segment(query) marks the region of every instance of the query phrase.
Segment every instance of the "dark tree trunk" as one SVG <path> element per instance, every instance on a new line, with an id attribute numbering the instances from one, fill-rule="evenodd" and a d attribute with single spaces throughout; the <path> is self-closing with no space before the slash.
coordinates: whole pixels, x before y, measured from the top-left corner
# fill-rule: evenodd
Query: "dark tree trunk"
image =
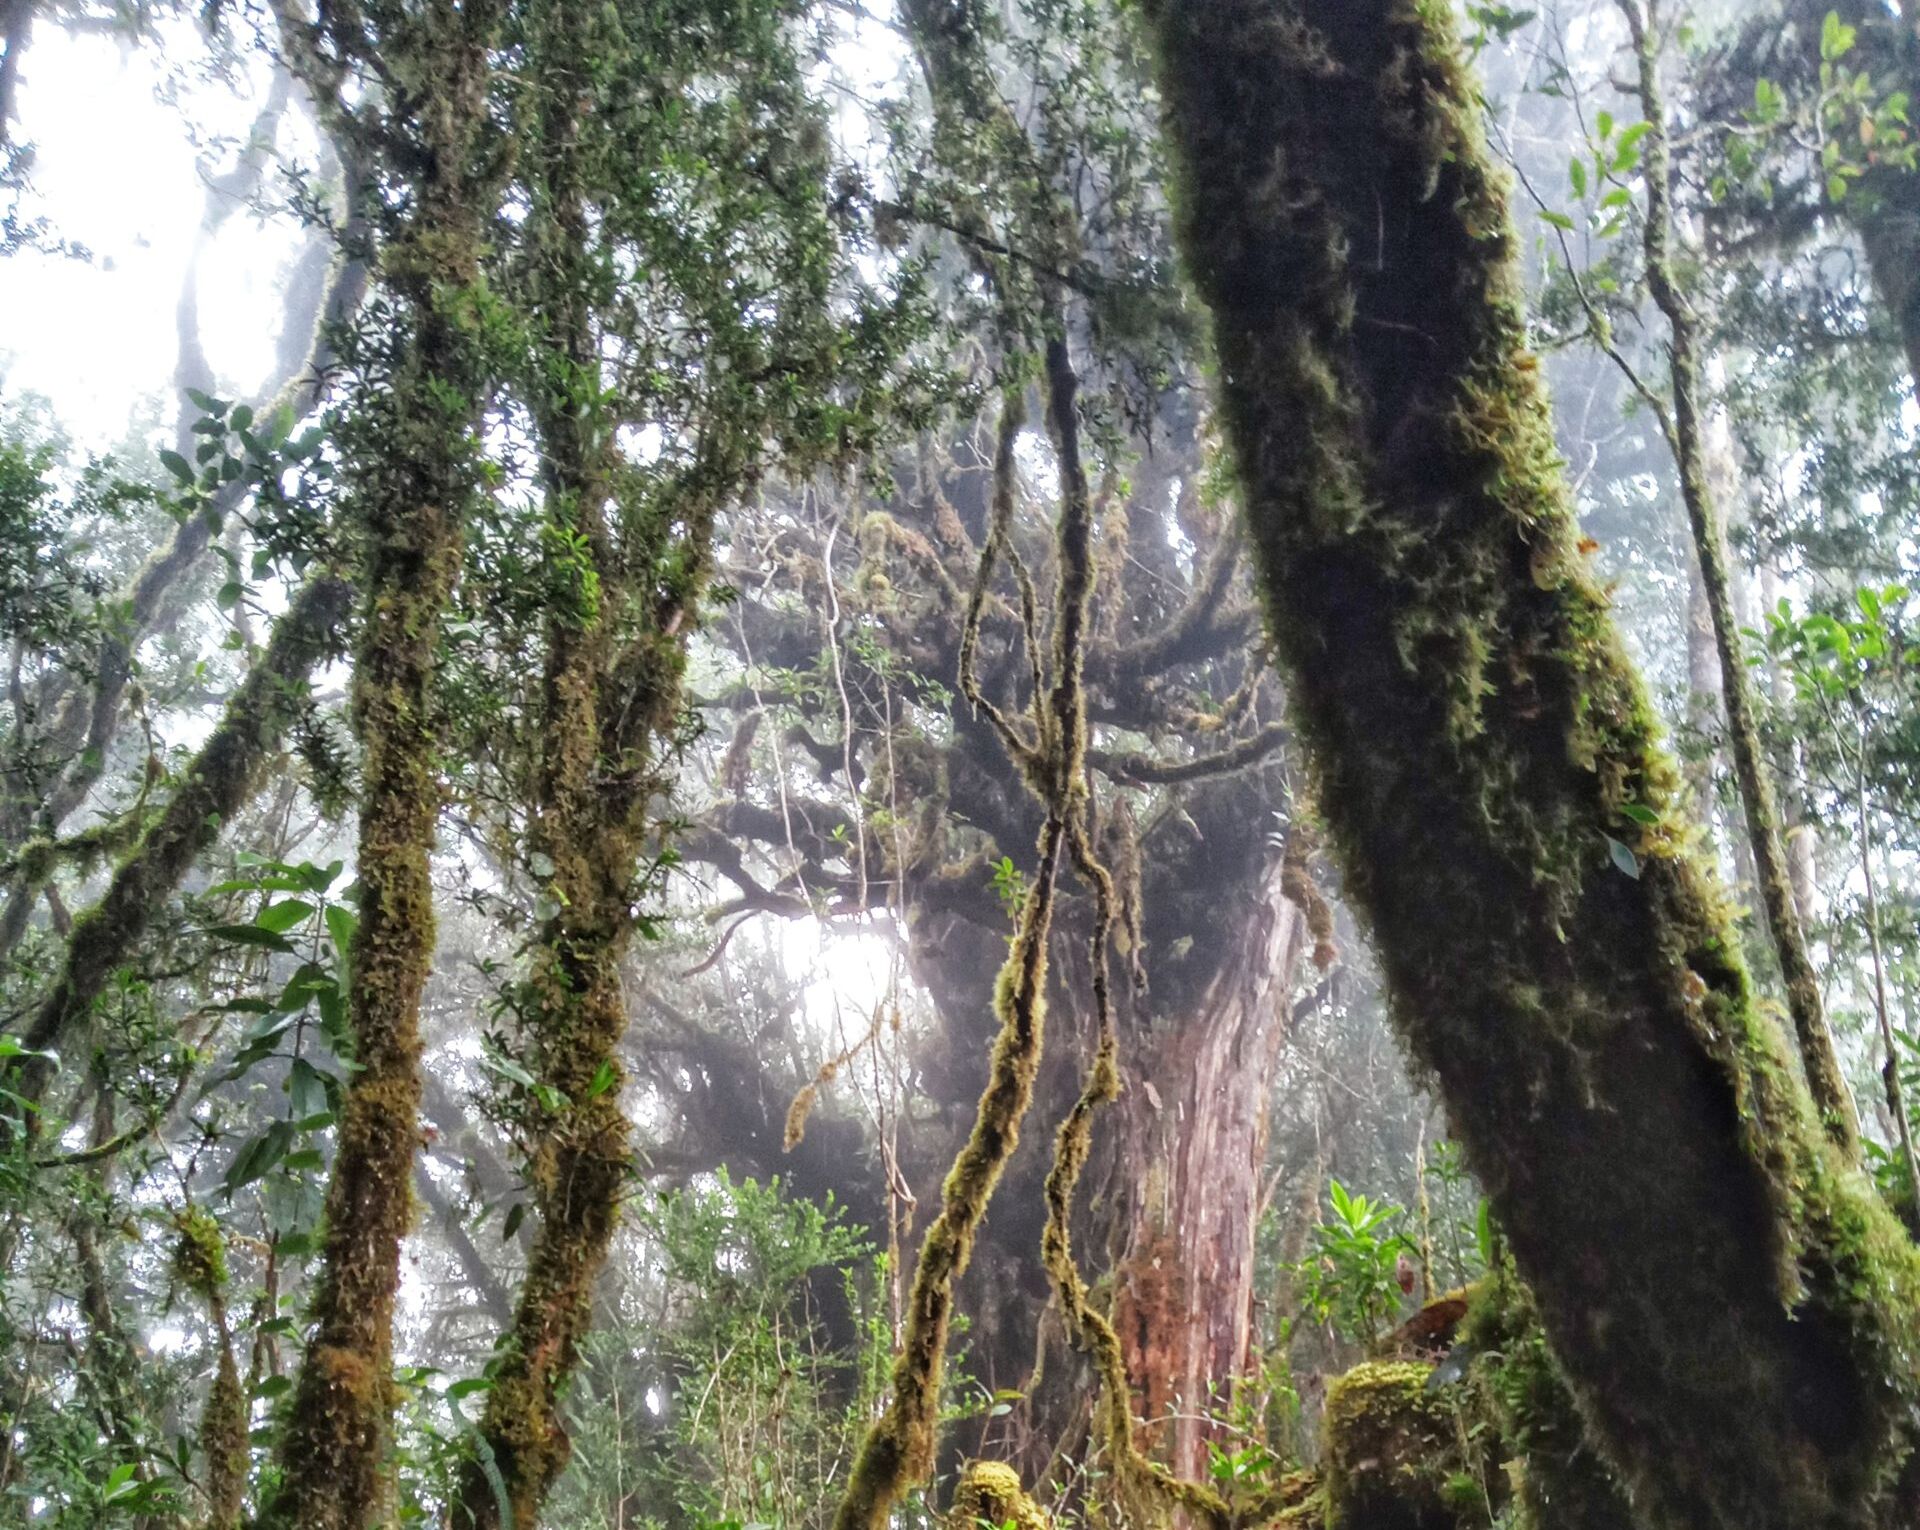
<path id="1" fill-rule="evenodd" d="M 1146 6 L 1182 177 L 1183 248 L 1213 320 L 1225 419 L 1280 647 L 1353 895 L 1378 940 L 1403 1035 L 1435 1080 L 1538 1300 L 1543 1327 L 1590 1423 L 1656 1524 L 1698 1530 L 1889 1526 L 1914 1522 L 1920 1258 L 1871 1188 L 1826 1141 L 1776 1028 L 1756 1003 L 1721 892 L 1694 852 L 1652 711 L 1581 554 L 1526 324 L 1515 238 L 1446 6 L 1405 0 L 1158 0 Z"/>

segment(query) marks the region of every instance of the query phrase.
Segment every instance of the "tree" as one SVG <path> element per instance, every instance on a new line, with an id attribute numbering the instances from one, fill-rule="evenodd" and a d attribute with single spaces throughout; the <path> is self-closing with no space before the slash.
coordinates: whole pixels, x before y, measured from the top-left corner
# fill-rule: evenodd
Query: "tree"
<path id="1" fill-rule="evenodd" d="M 1602 1443 L 1658 1521 L 1674 1525 L 1891 1525 L 1915 1510 L 1912 1340 L 1920 1260 L 1876 1195 L 1831 1150 L 1751 989 L 1722 900 L 1677 819 L 1675 776 L 1577 541 L 1523 319 L 1511 227 L 1447 11 L 1432 4 L 1161 3 L 1147 7 L 1171 134 L 1179 149 L 1184 250 L 1213 322 L 1223 407 L 1278 641 L 1325 780 L 1325 803 L 1353 893 L 1379 943 L 1408 1045 L 1435 1077 L 1535 1294 L 1548 1337 Z"/>

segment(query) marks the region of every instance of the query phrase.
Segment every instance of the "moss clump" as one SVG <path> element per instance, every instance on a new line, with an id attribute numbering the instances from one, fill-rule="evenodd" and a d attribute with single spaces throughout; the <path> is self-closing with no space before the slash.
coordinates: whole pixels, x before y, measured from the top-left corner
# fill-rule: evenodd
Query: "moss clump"
<path id="1" fill-rule="evenodd" d="M 242 1521 L 249 1460 L 248 1402 L 237 1367 L 225 1299 L 230 1276 L 224 1238 L 214 1217 L 198 1207 L 189 1207 L 175 1218 L 176 1239 L 171 1264 L 175 1280 L 206 1305 L 215 1336 L 216 1370 L 203 1408 L 199 1444 L 205 1463 L 203 1488 L 208 1507 L 205 1530 L 236 1530 Z"/>
<path id="2" fill-rule="evenodd" d="M 1261 1517 L 1274 1526 L 1322 1528 L 1326 1520 L 1326 1503 L 1322 1473 L 1311 1470 L 1297 1470 L 1285 1474 L 1276 1485 L 1271 1502 L 1261 1506 Z"/>
<path id="3" fill-rule="evenodd" d="M 948 1522 L 957 1530 L 1001 1530 L 1010 1524 L 1016 1530 L 1052 1530 L 1052 1517 L 1026 1493 L 1017 1471 L 1003 1463 L 976 1459 L 964 1466 L 954 1497 Z"/>
<path id="4" fill-rule="evenodd" d="M 1458 1424 L 1450 1400 L 1426 1388 L 1431 1368 L 1425 1364 L 1369 1362 L 1336 1379 L 1326 1395 L 1324 1486 L 1327 1530 L 1460 1530 L 1486 1502 L 1478 1492 L 1464 1505 L 1453 1479 L 1464 1476 L 1478 1488 L 1462 1457 Z"/>
<path id="5" fill-rule="evenodd" d="M 176 1216 L 175 1227 L 177 1236 L 172 1259 L 173 1276 L 181 1285 L 205 1302 L 222 1299 L 229 1280 L 229 1270 L 224 1239 L 215 1218 L 201 1208 L 191 1207 Z"/>

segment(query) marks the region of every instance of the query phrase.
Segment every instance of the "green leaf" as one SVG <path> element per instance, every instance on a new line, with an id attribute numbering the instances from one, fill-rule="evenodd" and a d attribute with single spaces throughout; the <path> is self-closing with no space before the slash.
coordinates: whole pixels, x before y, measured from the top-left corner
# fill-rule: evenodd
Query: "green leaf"
<path id="1" fill-rule="evenodd" d="M 208 897 L 240 892 L 260 892 L 265 891 L 302 892 L 307 890 L 305 883 L 299 879 L 284 877 L 265 877 L 261 878 L 237 878 L 218 883 L 207 890 Z"/>
<path id="2" fill-rule="evenodd" d="M 1641 871 L 1640 863 L 1634 853 L 1627 845 L 1611 836 L 1603 836 L 1606 840 L 1611 861 L 1623 874 L 1635 880 L 1640 879 Z"/>
<path id="3" fill-rule="evenodd" d="M 303 1120 L 327 1113 L 331 1107 L 326 1075 L 304 1058 L 296 1058 L 291 1065 L 287 1081 L 287 1088 L 293 1117 Z"/>
<path id="4" fill-rule="evenodd" d="M 184 485 L 191 485 L 194 478 L 194 469 L 180 453 L 171 449 L 162 449 L 158 454 L 161 464 L 177 479 Z"/>
<path id="5" fill-rule="evenodd" d="M 349 909 L 341 905 L 331 903 L 326 906 L 324 918 L 329 938 L 338 959 L 338 963 L 344 977 L 347 961 L 357 929 L 357 916 Z"/>
<path id="6" fill-rule="evenodd" d="M 513 1083 L 530 1090 L 538 1087 L 534 1076 L 517 1061 L 496 1050 L 490 1050 L 482 1056 L 482 1066 Z"/>
<path id="7" fill-rule="evenodd" d="M 1635 822 L 1647 826 L 1655 826 L 1661 822 L 1660 814 L 1646 805 L 1637 803 L 1627 803 L 1620 808 L 1622 815 Z"/>
<path id="8" fill-rule="evenodd" d="M 504 1221 L 501 1236 L 503 1242 L 512 1240 L 523 1222 L 526 1214 L 526 1202 L 516 1202 L 509 1210 Z"/>
<path id="9" fill-rule="evenodd" d="M 236 432 L 247 430 L 252 424 L 254 417 L 254 411 L 249 405 L 241 404 L 233 410 L 228 422 L 230 429 Z"/>
<path id="10" fill-rule="evenodd" d="M 285 899 L 271 904 L 257 915 L 254 921 L 255 927 L 279 934 L 285 933 L 310 917 L 315 912 L 312 904 L 296 899 Z"/>
<path id="11" fill-rule="evenodd" d="M 276 1120 L 262 1133 L 243 1146 L 229 1167 L 224 1180 L 224 1187 L 228 1196 L 264 1177 L 285 1157 L 291 1145 L 293 1133 L 292 1122 Z"/>
<path id="12" fill-rule="evenodd" d="M 58 1054 L 54 1051 L 29 1048 L 16 1038 L 10 1035 L 0 1034 L 0 1059 L 27 1057 L 43 1059 L 58 1063 Z"/>
<path id="13" fill-rule="evenodd" d="M 253 925 L 219 925 L 207 928 L 206 935 L 218 941 L 292 954 L 295 948 L 281 934 Z"/>
<path id="14" fill-rule="evenodd" d="M 1569 161 L 1569 178 L 1574 194 L 1577 198 L 1584 198 L 1587 194 L 1588 180 L 1586 167 L 1582 159 L 1577 156 Z"/>
<path id="15" fill-rule="evenodd" d="M 1855 28 L 1842 22 L 1837 11 L 1829 11 L 1823 21 L 1820 45 L 1821 60 L 1830 63 L 1836 61 L 1850 51 L 1854 44 L 1857 34 Z"/>
<path id="16" fill-rule="evenodd" d="M 1556 228 L 1566 231 L 1572 231 L 1575 225 L 1572 219 L 1565 214 L 1549 209 L 1541 209 L 1538 214 L 1541 220 Z"/>

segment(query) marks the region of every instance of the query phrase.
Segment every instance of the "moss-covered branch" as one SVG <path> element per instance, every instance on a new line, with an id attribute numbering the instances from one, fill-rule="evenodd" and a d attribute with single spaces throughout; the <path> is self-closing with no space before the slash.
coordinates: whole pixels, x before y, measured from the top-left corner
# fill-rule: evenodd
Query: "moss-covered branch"
<path id="1" fill-rule="evenodd" d="M 99 901 L 75 920 L 59 974 L 21 1038 L 32 1050 L 73 1049 L 96 1001 L 116 972 L 130 960 L 161 905 L 247 799 L 261 772 L 299 711 L 308 673 L 337 647 L 350 604 L 351 588 L 339 577 L 323 574 L 304 585 L 276 624 L 265 650 L 228 702 L 221 720 L 184 773 L 181 783 L 115 871 Z M 43 1098 L 54 1065 L 43 1057 L 26 1057 L 7 1087 L 30 1102 Z"/>
<path id="2" fill-rule="evenodd" d="M 617 1051 L 628 1018 L 619 967 L 634 927 L 634 883 L 681 701 L 687 636 L 709 570 L 715 510 L 739 479 L 739 465 L 707 453 L 685 484 L 678 515 L 657 517 L 615 557 L 605 514 L 618 466 L 614 419 L 603 401 L 592 301 L 598 268 L 579 140 L 585 100 L 574 86 L 578 60 L 598 47 L 587 7 L 564 3 L 545 8 L 530 44 L 541 109 L 533 153 L 540 255 L 534 302 L 547 323 L 546 385 L 533 387 L 548 510 L 560 544 L 582 547 L 587 562 L 574 603 L 556 603 L 547 616 L 541 693 L 542 745 L 534 792 L 535 844 L 552 868 L 548 885 L 559 907 L 533 941 L 523 1014 L 534 1065 L 552 1103 L 538 1107 L 528 1179 L 540 1220 L 512 1324 L 500 1341 L 476 1449 L 462 1469 L 451 1523 L 530 1530 L 569 1455 L 559 1396 L 590 1318 L 593 1283 L 608 1254 L 631 1156 Z"/>
<path id="3" fill-rule="evenodd" d="M 1597 584 L 1583 566 L 1536 358 L 1528 351 L 1521 276 L 1504 191 L 1481 137 L 1479 106 L 1442 0 L 1153 0 L 1146 8 L 1177 160 L 1183 251 L 1212 318 L 1224 415 L 1277 640 L 1353 899 L 1371 923 L 1411 1051 L 1436 1079 L 1472 1164 L 1489 1188 L 1558 1360 L 1601 1442 L 1655 1523 L 1694 1530 L 1862 1527 L 1911 1522 L 1920 1352 L 1920 1257 L 1870 1187 L 1826 1136 L 1777 1032 L 1755 1000 L 1724 898 L 1689 841 L 1675 772 Z"/>

